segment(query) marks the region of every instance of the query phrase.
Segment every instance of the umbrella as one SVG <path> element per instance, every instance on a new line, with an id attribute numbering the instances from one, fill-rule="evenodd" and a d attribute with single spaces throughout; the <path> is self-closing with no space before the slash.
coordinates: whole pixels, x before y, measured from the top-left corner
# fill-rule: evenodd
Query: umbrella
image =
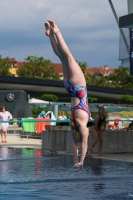
<path id="1" fill-rule="evenodd" d="M 31 98 L 33 99 L 29 99 L 29 104 L 49 104 L 49 102 L 48 101 L 44 101 L 39 99 Z"/>

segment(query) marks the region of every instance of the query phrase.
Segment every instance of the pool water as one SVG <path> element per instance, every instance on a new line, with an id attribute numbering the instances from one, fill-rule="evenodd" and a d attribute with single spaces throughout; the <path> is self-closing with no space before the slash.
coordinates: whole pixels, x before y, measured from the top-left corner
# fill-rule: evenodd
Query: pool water
<path id="1" fill-rule="evenodd" d="M 57 200 L 67 200 L 65 199 L 74 200 L 104 200 L 118 200 L 133 199 L 133 163 L 124 162 L 90 158 L 85 159 L 84 167 L 80 168 L 73 168 L 73 156 L 61 154 L 47 153 L 42 154 L 41 150 L 20 149 L 14 148 L 0 147 L 0 200 L 7 200 L 11 199 L 16 200 L 38 200 Z"/>

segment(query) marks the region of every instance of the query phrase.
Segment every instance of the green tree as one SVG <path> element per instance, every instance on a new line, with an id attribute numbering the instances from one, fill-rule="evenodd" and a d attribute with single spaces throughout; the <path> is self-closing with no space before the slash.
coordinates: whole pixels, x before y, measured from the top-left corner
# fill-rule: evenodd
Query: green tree
<path id="1" fill-rule="evenodd" d="M 53 101 L 58 101 L 58 97 L 56 95 L 52 94 L 43 94 L 41 97 L 42 100 L 48 101 L 51 102 L 49 101 L 55 102 Z"/>
<path id="2" fill-rule="evenodd" d="M 79 65 L 83 73 L 84 74 L 85 74 L 87 67 L 87 63 L 85 62 L 80 62 L 76 61 Z"/>
<path id="3" fill-rule="evenodd" d="M 10 69 L 12 64 L 9 58 L 7 57 L 3 59 L 1 55 L 0 56 L 0 75 L 7 76 L 11 76 L 12 75 L 9 70 Z"/>
<path id="4" fill-rule="evenodd" d="M 25 61 L 21 67 L 22 68 L 19 68 L 17 72 L 19 74 L 17 75 L 21 77 L 36 78 L 41 78 L 48 79 L 59 80 L 59 75 L 55 67 L 56 66 L 53 66 L 51 62 L 49 61 L 51 60 L 46 60 L 42 57 L 32 56 L 28 56 L 25 60 Z"/>
<path id="5" fill-rule="evenodd" d="M 89 73 L 90 72 L 85 72 L 85 76 L 87 84 L 92 85 L 107 87 L 120 88 L 124 89 L 128 89 L 132 90 L 133 88 L 133 75 L 132 77 L 129 73 L 129 70 L 126 68 L 120 66 L 114 70 L 114 73 L 112 73 L 108 76 L 106 77 L 100 76 L 102 77 L 96 77 L 96 76 Z"/>
<path id="6" fill-rule="evenodd" d="M 88 72 L 87 70 L 84 75 L 86 80 L 86 83 L 89 85 L 93 85 L 93 81 L 96 77 Z M 93 80 L 93 78 L 94 78 L 94 79 Z"/>
<path id="7" fill-rule="evenodd" d="M 133 96 L 128 94 L 121 96 L 120 99 L 123 103 L 124 102 L 128 103 L 128 107 L 129 105 L 129 104 L 133 103 Z"/>
<path id="8" fill-rule="evenodd" d="M 105 78 L 107 79 L 109 83 L 109 87 L 119 88 L 126 89 L 132 89 L 133 87 L 133 77 L 129 74 L 129 70 L 127 68 L 119 66 L 118 68 L 113 71 L 115 72 L 111 74 L 107 77 Z"/>
<path id="9" fill-rule="evenodd" d="M 88 99 L 89 103 L 93 103 L 93 102 L 97 101 L 97 98 L 93 97 L 88 97 Z"/>
<path id="10" fill-rule="evenodd" d="M 96 76 L 91 74 L 87 72 L 85 75 L 86 81 L 87 84 L 90 85 L 94 85 L 98 86 L 107 87 L 109 86 L 109 84 L 105 77 L 100 76 L 102 77 L 96 77 Z"/>
<path id="11" fill-rule="evenodd" d="M 44 111 L 44 108 L 39 107 L 37 108 L 33 108 L 31 109 L 33 117 L 33 118 L 37 118 L 38 115 L 43 111 Z"/>

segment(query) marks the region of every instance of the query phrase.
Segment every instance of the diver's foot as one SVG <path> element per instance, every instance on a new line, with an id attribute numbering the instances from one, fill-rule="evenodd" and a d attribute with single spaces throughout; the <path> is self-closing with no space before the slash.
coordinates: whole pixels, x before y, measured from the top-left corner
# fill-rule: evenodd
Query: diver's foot
<path id="1" fill-rule="evenodd" d="M 59 30 L 57 26 L 54 22 L 55 21 L 49 20 L 48 21 L 51 27 L 52 32 L 55 34 L 56 34 L 60 31 Z"/>
<path id="2" fill-rule="evenodd" d="M 79 164 L 79 167 L 83 167 L 83 163 L 81 161 Z"/>
<path id="3" fill-rule="evenodd" d="M 82 167 L 83 165 L 83 163 L 81 162 L 80 163 L 76 163 L 75 162 L 74 167 Z"/>
<path id="4" fill-rule="evenodd" d="M 79 165 L 79 163 L 75 163 L 74 166 L 74 167 L 78 167 Z"/>
<path id="5" fill-rule="evenodd" d="M 50 24 L 47 22 L 45 22 L 44 26 L 45 24 L 46 33 L 45 31 L 46 36 L 49 36 L 50 34 Z"/>

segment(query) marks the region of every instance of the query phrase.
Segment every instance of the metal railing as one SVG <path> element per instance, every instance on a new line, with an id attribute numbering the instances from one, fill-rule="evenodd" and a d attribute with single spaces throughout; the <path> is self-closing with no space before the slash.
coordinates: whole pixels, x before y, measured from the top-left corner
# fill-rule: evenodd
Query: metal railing
<path id="1" fill-rule="evenodd" d="M 55 122 L 56 124 L 56 126 L 61 126 L 65 125 L 69 126 L 70 120 L 71 119 L 59 120 L 52 120 L 48 119 L 50 120 L 40 119 L 41 120 L 36 119 L 32 118 L 34 119 L 27 118 L 26 120 L 16 120 L 16 119 L 14 120 L 0 121 L 0 124 L 5 123 L 9 123 L 8 132 L 8 134 L 20 134 L 21 131 L 23 131 L 23 123 L 30 123 L 45 122 Z M 132 122 L 133 122 L 131 119 L 118 119 L 120 120 L 112 119 L 106 119 L 106 123 L 113 122 L 121 122 L 125 123 L 124 122 L 128 124 Z M 88 123 L 89 125 L 90 123 L 89 127 L 91 127 L 94 121 L 94 119 L 91 120 L 89 120 Z"/>

